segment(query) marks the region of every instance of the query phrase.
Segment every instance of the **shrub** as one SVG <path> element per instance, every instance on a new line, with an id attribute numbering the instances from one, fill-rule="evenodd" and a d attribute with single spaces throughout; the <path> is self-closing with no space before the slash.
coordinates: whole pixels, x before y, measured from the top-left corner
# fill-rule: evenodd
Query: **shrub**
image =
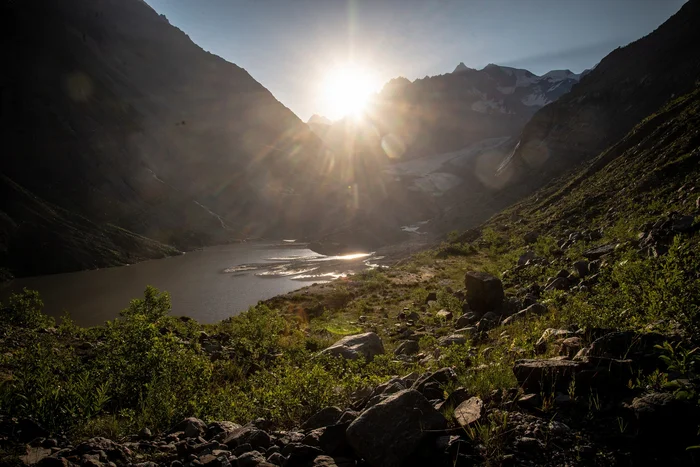
<path id="1" fill-rule="evenodd" d="M 0 323 L 0 327 L 8 327 L 13 326 L 21 328 L 32 329 L 47 327 L 54 325 L 54 320 L 42 313 L 43 303 L 39 296 L 38 292 L 25 289 L 21 293 L 12 294 L 6 306 L 0 306 L 2 313 L 3 319 Z"/>

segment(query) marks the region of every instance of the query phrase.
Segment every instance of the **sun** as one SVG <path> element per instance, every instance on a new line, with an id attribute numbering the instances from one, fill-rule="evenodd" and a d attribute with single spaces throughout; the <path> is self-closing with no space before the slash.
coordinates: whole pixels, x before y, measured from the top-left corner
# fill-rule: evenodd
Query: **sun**
<path id="1" fill-rule="evenodd" d="M 349 116 L 357 116 L 362 113 L 370 97 L 377 89 L 377 80 L 371 71 L 356 65 L 344 65 L 329 71 L 322 82 L 322 99 L 326 115 L 334 119 Z"/>

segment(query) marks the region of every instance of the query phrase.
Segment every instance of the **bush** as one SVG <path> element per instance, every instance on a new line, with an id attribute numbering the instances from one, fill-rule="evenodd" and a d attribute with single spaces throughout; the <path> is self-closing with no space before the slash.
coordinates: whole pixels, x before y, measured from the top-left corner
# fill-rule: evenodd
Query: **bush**
<path id="1" fill-rule="evenodd" d="M 30 329 L 42 328 L 52 326 L 54 323 L 53 319 L 43 314 L 43 303 L 39 296 L 38 292 L 25 289 L 21 293 L 12 294 L 6 306 L 0 305 L 2 312 L 3 319 L 0 323 L 0 327 L 16 327 Z"/>
<path id="2" fill-rule="evenodd" d="M 676 237 L 667 255 L 656 258 L 639 258 L 635 252 L 629 252 L 616 260 L 612 267 L 604 269 L 601 273 L 600 283 L 591 294 L 576 294 L 562 307 L 567 321 L 587 326 L 619 328 L 638 328 L 650 323 L 662 320 L 671 325 L 675 323 L 692 339 L 698 340 L 700 312 L 700 259 L 695 245 L 689 242 L 683 243 Z"/>

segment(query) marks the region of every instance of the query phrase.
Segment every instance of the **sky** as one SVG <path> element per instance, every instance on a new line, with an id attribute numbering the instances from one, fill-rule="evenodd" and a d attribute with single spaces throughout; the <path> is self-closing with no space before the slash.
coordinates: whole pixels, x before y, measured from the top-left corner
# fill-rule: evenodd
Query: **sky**
<path id="1" fill-rule="evenodd" d="M 159 13 L 163 14 L 201 47 L 245 69 L 305 122 L 314 113 L 334 119 L 341 117 L 323 91 L 328 74 L 349 64 L 366 71 L 376 92 L 391 78 L 402 76 L 411 80 L 450 72 L 461 62 L 472 68 L 481 68 L 490 63 L 527 69 L 539 76 L 553 69 L 568 69 L 577 73 L 593 66 L 611 51 L 651 32 L 679 9 L 685 0 L 145 0 Z"/>

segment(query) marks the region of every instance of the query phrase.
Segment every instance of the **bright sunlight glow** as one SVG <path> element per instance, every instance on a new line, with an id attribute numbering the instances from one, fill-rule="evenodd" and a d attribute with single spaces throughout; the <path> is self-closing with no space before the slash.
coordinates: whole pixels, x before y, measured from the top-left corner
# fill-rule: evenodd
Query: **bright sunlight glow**
<path id="1" fill-rule="evenodd" d="M 369 70 L 353 65 L 347 65 L 333 69 L 327 74 L 322 85 L 322 96 L 327 116 L 333 119 L 340 118 L 351 115 L 358 116 L 364 109 L 371 95 L 377 90 L 378 80 Z"/>

